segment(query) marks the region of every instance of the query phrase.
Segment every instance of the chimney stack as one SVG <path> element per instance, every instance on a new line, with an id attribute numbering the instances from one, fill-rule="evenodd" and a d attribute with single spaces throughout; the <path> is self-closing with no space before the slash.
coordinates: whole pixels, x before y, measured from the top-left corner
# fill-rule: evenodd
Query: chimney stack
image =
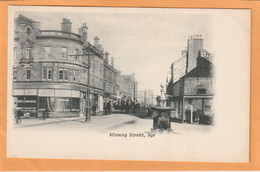
<path id="1" fill-rule="evenodd" d="M 95 36 L 94 39 L 94 46 L 97 47 L 99 46 L 99 40 L 98 36 Z"/>
<path id="2" fill-rule="evenodd" d="M 111 57 L 111 65 L 114 69 L 114 57 Z"/>
<path id="3" fill-rule="evenodd" d="M 87 41 L 87 32 L 88 30 L 87 23 L 83 23 L 82 27 L 78 29 L 78 34 L 81 35 L 81 36 L 83 40 L 83 41 Z"/>
<path id="4" fill-rule="evenodd" d="M 109 54 L 106 50 L 105 55 L 105 63 L 108 63 Z"/>
<path id="5" fill-rule="evenodd" d="M 72 24 L 69 19 L 63 18 L 63 22 L 61 24 L 61 31 L 67 32 L 71 32 L 71 26 Z"/>

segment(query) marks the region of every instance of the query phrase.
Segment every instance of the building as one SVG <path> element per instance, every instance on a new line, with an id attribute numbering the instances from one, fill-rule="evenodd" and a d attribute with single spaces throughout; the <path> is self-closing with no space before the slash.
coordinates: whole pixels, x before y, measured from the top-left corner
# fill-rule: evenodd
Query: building
<path id="1" fill-rule="evenodd" d="M 139 101 L 137 100 L 138 96 L 138 83 L 135 78 L 135 73 L 131 74 L 125 75 L 122 75 L 122 77 L 130 89 L 131 95 L 131 100 L 133 103 L 135 98 L 135 102 Z"/>
<path id="2" fill-rule="evenodd" d="M 180 78 L 189 72 L 196 67 L 196 59 L 198 56 L 199 52 L 201 53 L 200 56 L 212 62 L 213 54 L 210 53 L 203 48 L 203 40 L 202 35 L 193 35 L 191 36 L 190 36 L 187 42 L 187 48 L 181 51 L 181 57 L 176 60 L 176 61 L 172 63 L 171 68 L 171 80 L 173 80 L 173 82 L 180 80 L 178 79 Z"/>
<path id="3" fill-rule="evenodd" d="M 109 58 L 109 53 L 107 52 L 105 53 L 104 68 L 104 106 L 107 106 L 108 102 L 110 104 L 112 109 L 114 109 L 117 102 L 117 92 L 118 88 L 117 81 L 117 76 L 118 72 L 117 71 L 114 67 L 114 59 L 113 57 Z"/>
<path id="4" fill-rule="evenodd" d="M 138 104 L 140 104 L 137 98 L 138 94 L 138 83 L 135 79 L 135 75 L 134 73 L 129 75 L 122 75 L 120 70 L 119 72 L 118 70 L 118 89 L 119 87 L 117 94 L 117 104 L 119 108 L 122 104 L 123 104 L 127 103 L 133 107 L 134 103 L 137 105 Z"/>
<path id="5" fill-rule="evenodd" d="M 138 93 L 138 101 L 140 102 L 141 106 L 145 106 L 145 107 L 154 105 L 156 104 L 155 101 L 156 96 L 154 95 L 153 90 L 148 90 L 144 89 L 146 90 L 139 90 Z"/>
<path id="6" fill-rule="evenodd" d="M 126 102 L 131 103 L 132 101 L 132 91 L 133 93 L 132 89 L 129 84 L 121 74 L 121 71 L 118 71 L 118 73 L 117 82 L 119 87 L 117 88 L 119 88 L 117 92 L 117 104 L 120 106 L 122 102 Z"/>
<path id="7" fill-rule="evenodd" d="M 41 30 L 40 23 L 21 15 L 15 19 L 14 41 L 13 58 L 14 56 L 13 75 L 13 96 L 18 104 L 18 108 L 28 115 L 38 117 L 42 116 L 44 111 L 48 111 L 50 116 L 78 116 L 85 113 L 87 97 L 88 71 L 90 65 L 90 101 L 91 105 L 95 103 L 98 107 L 98 111 L 103 111 L 103 80 L 104 70 L 102 46 L 97 47 L 87 43 L 87 34 L 88 28 L 84 22 L 77 34 L 72 32 L 71 27 L 72 24 L 69 19 L 64 18 L 61 24 L 61 30 Z M 90 64 L 88 64 L 88 57 L 86 54 L 86 45 L 92 59 Z"/>
<path id="8" fill-rule="evenodd" d="M 213 118 L 214 110 L 213 106 L 214 90 L 215 81 L 214 78 L 214 66 L 212 60 L 213 55 L 209 53 L 203 49 L 203 40 L 200 35 L 198 36 L 191 36 L 188 41 L 188 48 L 186 52 L 186 50 L 182 51 L 182 57 L 175 62 L 171 66 L 171 77 L 170 81 L 167 85 L 167 89 L 168 105 L 174 108 L 173 117 L 182 121 L 191 122 L 191 118 L 193 122 L 198 121 L 200 115 L 200 119 L 207 117 L 207 119 L 210 119 L 209 123 L 211 123 Z"/>

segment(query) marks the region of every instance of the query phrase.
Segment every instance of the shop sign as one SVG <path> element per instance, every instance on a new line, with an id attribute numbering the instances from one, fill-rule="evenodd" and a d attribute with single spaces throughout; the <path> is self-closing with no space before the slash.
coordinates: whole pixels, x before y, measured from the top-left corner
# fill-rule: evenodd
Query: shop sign
<path id="1" fill-rule="evenodd" d="M 71 97 L 71 90 L 55 90 L 55 97 Z"/>
<path id="2" fill-rule="evenodd" d="M 37 90 L 35 89 L 25 89 L 25 95 L 37 95 Z"/>
<path id="3" fill-rule="evenodd" d="M 24 95 L 24 89 L 14 89 L 13 94 L 15 96 Z"/>
<path id="4" fill-rule="evenodd" d="M 54 95 L 54 90 L 52 89 L 39 89 L 39 96 L 42 97 L 53 97 Z"/>
<path id="5" fill-rule="evenodd" d="M 71 93 L 71 97 L 80 98 L 80 91 L 76 91 L 72 90 Z"/>

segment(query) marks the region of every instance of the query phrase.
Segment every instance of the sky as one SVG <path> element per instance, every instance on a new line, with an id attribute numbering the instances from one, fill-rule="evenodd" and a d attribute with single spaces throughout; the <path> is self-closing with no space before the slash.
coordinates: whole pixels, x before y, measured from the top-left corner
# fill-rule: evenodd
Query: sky
<path id="1" fill-rule="evenodd" d="M 41 23 L 41 29 L 56 30 L 60 30 L 63 17 L 69 19 L 72 23 L 72 32 L 77 33 L 79 28 L 83 23 L 87 23 L 88 29 L 88 41 L 93 44 L 93 40 L 94 36 L 98 36 L 105 51 L 108 51 L 115 59 L 115 67 L 124 74 L 130 74 L 135 73 L 138 84 L 139 90 L 149 89 L 154 90 L 155 94 L 160 95 L 160 84 L 166 85 L 166 76 L 170 77 L 169 73 L 172 62 L 181 57 L 181 51 L 187 47 L 187 40 L 190 35 L 199 34 L 204 38 L 204 48 L 210 52 L 214 52 L 214 48 L 211 44 L 210 38 L 212 34 L 210 27 L 211 16 L 202 10 L 186 9 L 138 8 L 128 8 L 88 7 L 80 8 L 76 7 L 66 8 L 44 8 L 39 7 L 28 10 L 22 10 L 16 13 L 16 17 L 20 14 L 32 19 Z"/>

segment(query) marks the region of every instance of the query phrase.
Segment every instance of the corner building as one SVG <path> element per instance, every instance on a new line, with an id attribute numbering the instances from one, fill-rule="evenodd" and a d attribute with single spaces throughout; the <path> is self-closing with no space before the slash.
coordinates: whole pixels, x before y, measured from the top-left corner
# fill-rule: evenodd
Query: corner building
<path id="1" fill-rule="evenodd" d="M 83 51 L 83 47 L 87 40 L 87 27 L 85 23 L 78 31 L 78 34 L 70 32 L 72 23 L 67 19 L 63 19 L 61 26 L 61 30 L 40 30 L 40 23 L 21 15 L 15 19 L 14 44 L 13 56 L 14 60 L 13 71 L 13 96 L 17 104 L 18 109 L 22 110 L 27 116 L 41 117 L 44 111 L 48 111 L 49 117 L 70 116 L 77 116 L 85 114 L 87 102 L 86 94 L 87 90 L 87 82 L 88 58 Z M 103 67 L 94 77 L 94 65 L 103 65 L 103 53 L 93 46 L 89 44 L 89 49 L 92 56 L 91 70 L 90 81 L 90 104 L 96 103 L 98 106 L 97 111 L 102 111 L 103 87 L 103 81 L 101 77 L 103 76 Z"/>

